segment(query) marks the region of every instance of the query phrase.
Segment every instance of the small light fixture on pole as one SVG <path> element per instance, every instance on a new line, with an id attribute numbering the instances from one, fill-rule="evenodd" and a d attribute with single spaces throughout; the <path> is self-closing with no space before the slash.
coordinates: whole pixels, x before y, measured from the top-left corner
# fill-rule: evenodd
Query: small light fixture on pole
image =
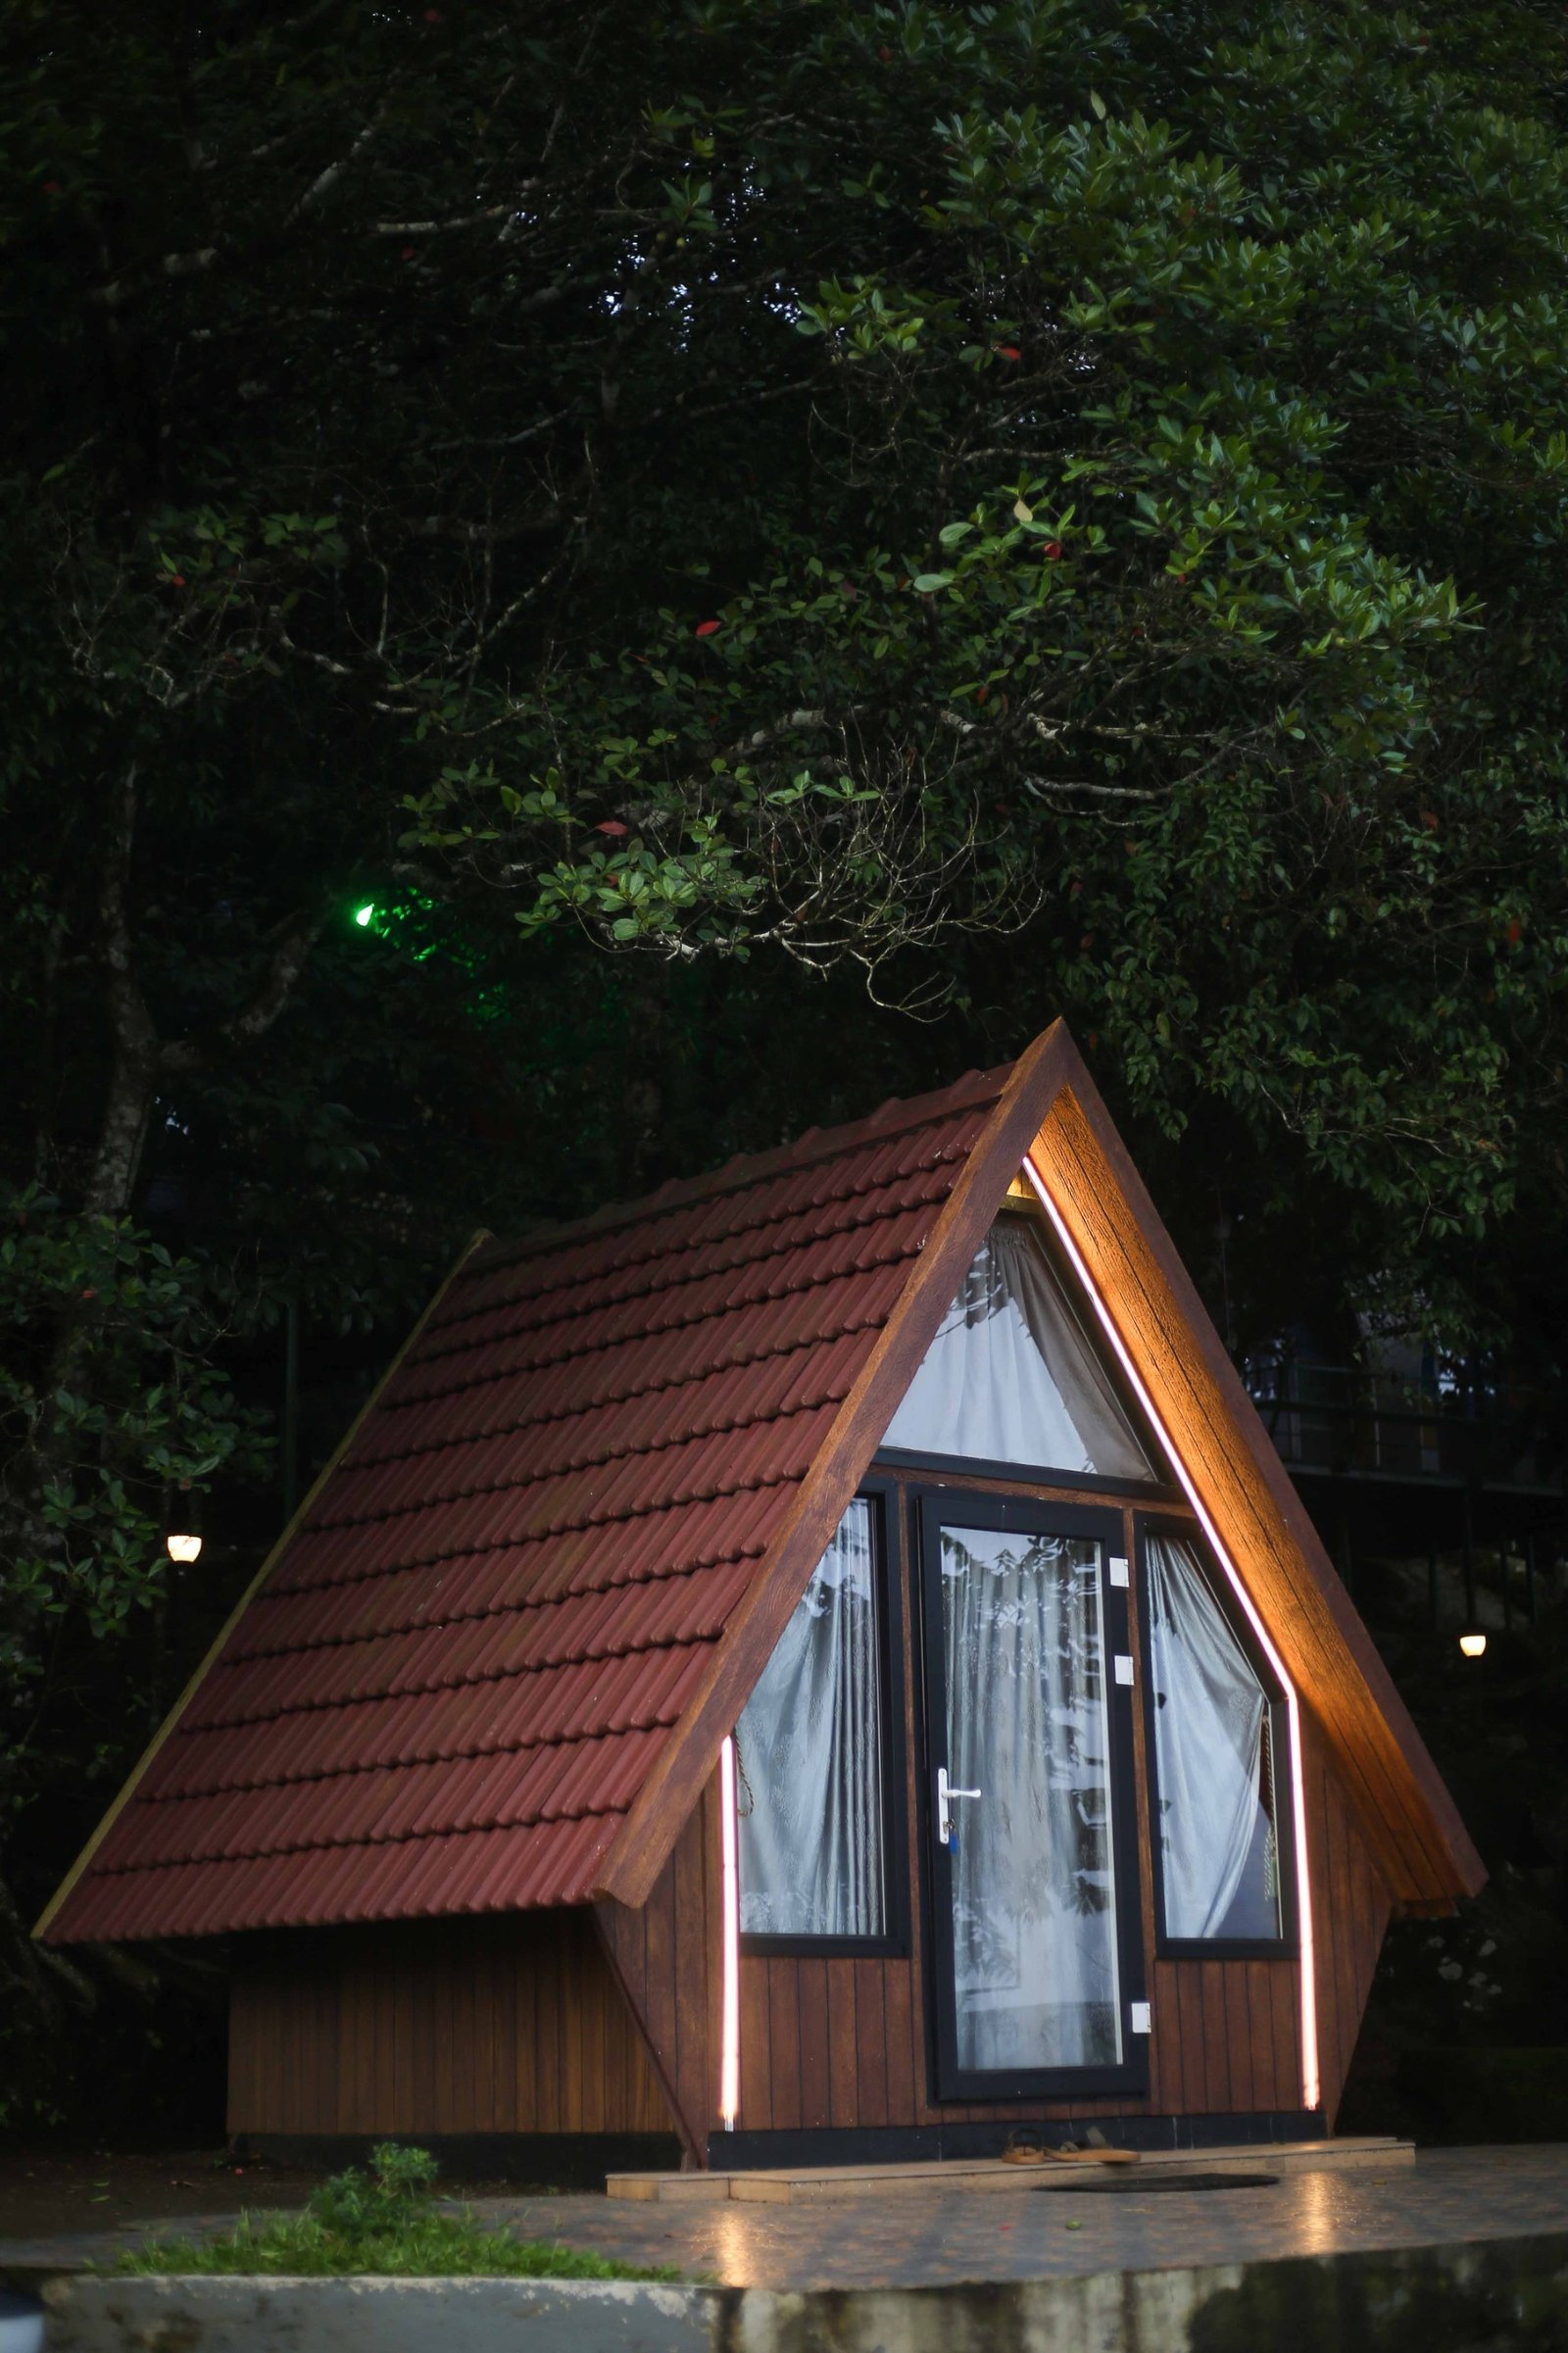
<path id="1" fill-rule="evenodd" d="M 178 1565 L 190 1565 L 199 1558 L 203 1543 L 198 1524 L 198 1514 L 185 1490 L 165 1508 L 165 1546 L 171 1561 Z"/>
<path id="2" fill-rule="evenodd" d="M 1458 1640 L 1461 1654 L 1468 1659 L 1479 1659 L 1486 1653 L 1488 1638 L 1486 1632 L 1472 1621 L 1459 1633 Z"/>

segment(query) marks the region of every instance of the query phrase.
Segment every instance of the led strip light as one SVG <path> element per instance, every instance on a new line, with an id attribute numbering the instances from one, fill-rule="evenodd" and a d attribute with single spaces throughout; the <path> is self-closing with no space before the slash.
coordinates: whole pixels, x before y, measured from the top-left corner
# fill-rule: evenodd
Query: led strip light
<path id="1" fill-rule="evenodd" d="M 739 1932 L 736 1764 L 733 1737 L 725 1737 L 720 1747 L 721 1880 L 723 1926 L 719 2112 L 722 2129 L 735 2130 L 739 2101 Z"/>
<path id="2" fill-rule="evenodd" d="M 1094 1308 L 1130 1384 L 1174 1465 L 1182 1487 L 1285 1693 L 1289 1723 L 1295 1849 L 1300 1950 L 1300 2034 L 1302 2105 L 1308 2112 L 1319 2107 L 1321 2099 L 1315 1994 L 1315 1954 L 1306 1828 L 1300 1718 L 1297 1691 L 1163 1423 L 1044 1180 L 1027 1154 L 1022 1167 Z"/>

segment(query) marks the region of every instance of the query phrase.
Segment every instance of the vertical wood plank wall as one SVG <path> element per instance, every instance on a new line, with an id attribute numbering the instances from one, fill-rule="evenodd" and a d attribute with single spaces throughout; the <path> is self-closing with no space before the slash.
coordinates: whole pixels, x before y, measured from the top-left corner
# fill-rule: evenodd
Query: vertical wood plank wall
<path id="1" fill-rule="evenodd" d="M 1342 1786 L 1328 1762 L 1321 1738 L 1309 1727 L 1303 1755 L 1314 1912 L 1317 1924 L 1317 2021 L 1325 2102 L 1331 2124 L 1344 2087 L 1392 1908 L 1388 1889 L 1367 1848 Z"/>
<path id="2" fill-rule="evenodd" d="M 917 1906 L 908 1959 L 742 1958 L 740 2124 L 746 2131 L 834 2129 L 1084 2118 L 1131 2114 L 1185 2116 L 1297 2111 L 1300 2108 L 1299 1966 L 1293 1960 L 1155 1961 L 1152 1971 L 1151 2097 L 1039 2103 L 933 2102 L 924 2006 L 924 1926 Z M 1308 1838 L 1317 1936 L 1317 2014 L 1324 2115 L 1332 2130 L 1389 1912 L 1389 1898 L 1337 1783 L 1314 1740 L 1307 1750 Z M 713 1912 L 697 1914 L 693 1862 L 662 1881 L 639 1976 L 627 1978 L 667 2081 L 677 2070 L 683 2133 L 697 2150 L 716 2124 L 717 2035 L 679 2037 L 675 1984 L 688 1967 L 695 1978 L 717 1949 L 716 1885 L 710 1865 Z M 639 1915 L 625 1914 L 633 1942 Z"/>
<path id="3" fill-rule="evenodd" d="M 688 2152 L 705 2164 L 708 2134 L 717 2124 L 722 1923 L 716 1785 L 710 1782 L 647 1904 L 638 1911 L 608 1901 L 596 1907 L 599 1927 L 629 2011 L 640 2022 L 650 2057 Z"/>
<path id="4" fill-rule="evenodd" d="M 242 1953 L 233 1977 L 230 2009 L 228 2117 L 230 2131 L 284 2133 L 671 2132 L 671 2112 L 586 1908 L 296 1935 Z"/>
<path id="5" fill-rule="evenodd" d="M 1294 1960 L 1156 1960 L 1148 1968 L 1153 2022 L 1149 2098 L 988 2103 L 933 2101 L 925 1992 L 926 1925 L 918 1897 L 911 1904 L 911 1952 L 902 1959 L 742 1957 L 740 2127 L 749 2132 L 1058 2121 L 1115 2115 L 1194 2116 L 1300 2110 L 1299 1964 Z M 716 1800 L 711 1785 L 643 1915 L 601 1906 L 608 1940 L 693 2155 L 705 2162 L 707 2133 L 717 2128 L 719 1915 Z M 1303 1761 L 1317 1952 L 1317 2016 L 1324 2118 L 1332 2129 L 1390 1910 L 1390 1898 L 1308 1715 Z M 1146 1955 L 1153 1955 L 1153 1904 L 1144 1716 L 1134 1711 L 1141 1910 Z M 906 1872 L 918 1890 L 919 1792 L 909 1711 Z M 910 1609 L 901 1611 L 906 1712 L 916 1671 Z M 1136 1608 L 1132 1635 L 1140 1690 L 1145 1669 Z"/>
<path id="6" fill-rule="evenodd" d="M 616 1905 L 286 1936 L 240 1962 L 231 1995 L 229 2129 L 278 2132 L 676 2132 L 699 2165 L 717 2123 L 721 1921 L 716 1788 L 710 1784 L 644 1909 Z M 1153 2015 L 1149 2099 L 935 2104 L 925 1998 L 926 1921 L 916 1892 L 906 1959 L 742 1958 L 740 2127 L 747 2132 L 1007 2124 L 1131 2114 L 1189 2117 L 1299 2109 L 1298 1965 L 1293 1961 L 1153 1961 L 1147 1982 Z M 1325 2120 L 1332 2129 L 1391 1907 L 1386 1888 L 1309 1716 L 1303 1761 L 1317 1955 L 1317 2013 Z M 1145 1717 L 1134 1709 L 1141 1916 L 1146 1955 L 1154 1951 Z M 918 1891 L 919 1789 L 911 1729 L 904 1869 Z M 915 1658 L 910 1611 L 901 1612 L 905 1691 L 911 1728 Z M 1133 1636 L 1140 1688 L 1144 1669 L 1135 1611 Z"/>

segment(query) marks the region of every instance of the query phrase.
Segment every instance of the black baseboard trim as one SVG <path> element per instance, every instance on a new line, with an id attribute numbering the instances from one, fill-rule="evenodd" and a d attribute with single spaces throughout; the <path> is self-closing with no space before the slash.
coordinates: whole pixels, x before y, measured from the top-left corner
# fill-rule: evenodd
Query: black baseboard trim
<path id="1" fill-rule="evenodd" d="M 709 2164 L 714 2171 L 774 2170 L 784 2168 L 998 2157 L 1012 2132 L 1022 2127 L 1062 2141 L 1081 2137 L 1094 2125 L 1110 2144 L 1138 2150 L 1192 2149 L 1324 2138 L 1325 2127 L 1322 2111 L 1174 2116 L 1086 2117 L 1076 2122 L 1034 2118 L 1021 2111 L 1014 2121 L 906 2128 L 711 2132 L 709 2138 Z"/>
<path id="2" fill-rule="evenodd" d="M 366 2163 L 373 2146 L 387 2140 L 427 2150 L 436 2157 L 445 2181 L 494 2181 L 550 2187 L 603 2189 L 607 2173 L 679 2170 L 682 2152 L 676 2136 L 654 2133 L 435 2133 L 387 2132 L 366 2134 L 311 2134 L 240 2132 L 231 2139 L 237 2153 L 283 2165 L 333 2170 Z"/>

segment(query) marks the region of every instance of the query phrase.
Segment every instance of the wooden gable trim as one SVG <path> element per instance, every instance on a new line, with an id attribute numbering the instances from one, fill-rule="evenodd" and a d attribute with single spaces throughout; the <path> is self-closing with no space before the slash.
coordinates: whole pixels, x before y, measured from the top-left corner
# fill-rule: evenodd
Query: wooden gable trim
<path id="1" fill-rule="evenodd" d="M 447 1295 L 459 1272 L 494 1238 L 487 1229 L 479 1229 L 471 1237 L 405 1339 L 224 1621 L 218 1634 L 30 1932 L 34 1939 L 47 1940 L 52 1924 L 100 1850 L 103 1842 L 137 1790 L 144 1776 L 211 1672 L 238 1623 L 262 1590 L 283 1552 L 303 1526 L 325 1485 L 332 1478 Z"/>
<path id="2" fill-rule="evenodd" d="M 1382 1660 L 1355 1611 L 1179 1256 L 1070 1040 L 1062 1041 L 1063 1082 L 1029 1152 L 1084 1264 L 1284 1659 L 1302 1702 L 1321 1725 L 1373 1852 L 1396 1899 L 1420 1904 L 1476 1892 L 1486 1870 Z"/>
<path id="3" fill-rule="evenodd" d="M 1071 1042 L 1058 1020 L 1020 1056 L 984 1129 L 977 1138 L 920 1256 L 731 1623 L 719 1641 L 686 1712 L 672 1730 L 604 1860 L 594 1896 L 636 1908 L 645 1903 L 712 1769 L 720 1742 L 734 1725 L 858 1484 L 908 1383 L 929 1346 L 1062 1076 Z"/>

